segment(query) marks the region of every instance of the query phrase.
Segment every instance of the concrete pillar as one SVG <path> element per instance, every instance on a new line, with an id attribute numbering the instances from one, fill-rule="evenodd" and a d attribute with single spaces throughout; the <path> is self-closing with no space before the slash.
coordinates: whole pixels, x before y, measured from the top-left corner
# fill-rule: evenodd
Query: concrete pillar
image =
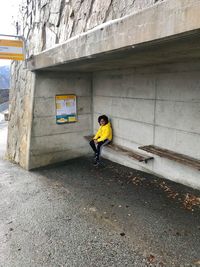
<path id="1" fill-rule="evenodd" d="M 31 135 L 29 162 L 28 169 L 37 168 L 35 167 L 43 166 L 73 158 L 89 152 L 89 147 L 83 136 L 88 135 L 92 132 L 91 81 L 91 74 L 81 74 L 77 73 L 67 74 L 64 72 L 59 73 L 57 72 L 38 72 L 36 75 L 35 89 L 33 105 L 33 119 Z M 62 125 L 56 124 L 56 118 L 55 95 L 59 95 L 62 94 L 75 94 L 77 97 L 77 106 L 78 122 L 63 124 Z"/>

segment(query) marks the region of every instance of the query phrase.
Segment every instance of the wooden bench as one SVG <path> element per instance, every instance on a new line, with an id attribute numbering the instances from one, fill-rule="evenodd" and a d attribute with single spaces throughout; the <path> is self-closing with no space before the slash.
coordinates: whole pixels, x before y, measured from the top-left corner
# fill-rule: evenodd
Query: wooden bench
<path id="1" fill-rule="evenodd" d="M 139 152 L 131 150 L 129 150 L 121 146 L 120 146 L 112 143 L 105 146 L 113 150 L 114 151 L 119 152 L 138 161 L 141 162 L 145 162 L 146 164 L 149 160 L 153 160 L 153 157 L 148 156 L 140 154 Z M 93 136 L 85 136 L 84 138 L 88 141 L 92 140 Z"/>
<path id="2" fill-rule="evenodd" d="M 150 146 L 142 146 L 138 148 L 143 150 L 159 156 L 162 157 L 167 158 L 167 159 L 175 161 L 180 163 L 197 169 L 200 170 L 200 160 L 187 156 L 183 154 L 177 153 L 173 151 L 166 149 L 161 148 L 153 145 L 148 145 Z"/>

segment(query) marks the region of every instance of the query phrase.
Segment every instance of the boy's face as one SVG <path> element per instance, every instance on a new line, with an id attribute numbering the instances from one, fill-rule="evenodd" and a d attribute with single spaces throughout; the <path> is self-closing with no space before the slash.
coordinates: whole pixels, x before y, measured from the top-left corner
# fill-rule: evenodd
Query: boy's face
<path id="1" fill-rule="evenodd" d="M 103 119 L 100 120 L 100 125 L 103 126 L 106 124 L 106 121 Z"/>

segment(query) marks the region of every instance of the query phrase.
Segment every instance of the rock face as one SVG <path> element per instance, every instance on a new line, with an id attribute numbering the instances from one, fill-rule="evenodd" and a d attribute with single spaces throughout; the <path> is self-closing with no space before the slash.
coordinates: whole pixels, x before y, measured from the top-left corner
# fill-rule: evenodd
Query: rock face
<path id="1" fill-rule="evenodd" d="M 89 30 L 105 22 L 122 17 L 129 14 L 140 11 L 142 9 L 149 7 L 157 2 L 161 2 L 162 0 L 157 1 L 155 0 L 81 0 L 41 0 L 39 1 L 29 0 L 27 5 L 23 8 L 23 24 L 21 24 L 21 32 L 27 40 L 27 44 L 29 53 L 37 53 L 45 49 L 47 49 L 76 35 Z"/>
<path id="2" fill-rule="evenodd" d="M 27 0 L 22 5 L 20 17 L 24 19 L 19 23 L 20 27 L 20 34 L 24 36 L 26 40 L 27 52 L 27 57 L 52 47 L 65 41 L 70 38 L 87 31 L 105 22 L 122 17 L 149 7 L 163 0 L 76 0 Z M 27 159 L 29 152 L 30 131 L 32 118 L 32 98 L 34 91 L 34 74 L 24 69 L 24 63 L 19 63 L 15 62 L 12 66 L 10 102 L 9 130 L 8 138 L 7 157 L 11 160 L 18 163 L 23 167 L 27 166 Z"/>

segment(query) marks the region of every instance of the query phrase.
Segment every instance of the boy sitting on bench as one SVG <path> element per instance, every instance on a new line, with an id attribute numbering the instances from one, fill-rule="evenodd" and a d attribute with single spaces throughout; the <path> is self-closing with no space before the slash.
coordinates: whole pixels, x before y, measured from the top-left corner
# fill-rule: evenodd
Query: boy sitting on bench
<path id="1" fill-rule="evenodd" d="M 89 143 L 95 153 L 95 160 L 94 165 L 97 166 L 99 165 L 99 160 L 101 151 L 103 147 L 104 146 L 108 144 L 112 141 L 112 128 L 107 116 L 105 115 L 100 115 L 98 119 L 98 124 L 99 122 L 100 126 L 96 134 L 93 138 Z"/>

